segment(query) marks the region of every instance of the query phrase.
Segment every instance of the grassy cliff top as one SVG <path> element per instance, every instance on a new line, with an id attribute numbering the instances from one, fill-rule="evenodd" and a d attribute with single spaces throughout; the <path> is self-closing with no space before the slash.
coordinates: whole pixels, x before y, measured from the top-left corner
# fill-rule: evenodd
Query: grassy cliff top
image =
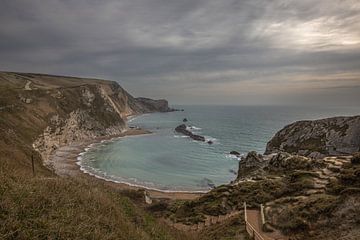
<path id="1" fill-rule="evenodd" d="M 110 84 L 114 81 L 96 79 L 90 78 L 85 78 L 64 76 L 60 76 L 44 74 L 32 73 L 26 73 L 4 72 L 0 72 L 0 87 L 5 88 L 3 87 L 10 88 L 28 88 L 28 90 L 33 89 L 49 89 L 69 87 L 74 87 L 86 84 Z"/>

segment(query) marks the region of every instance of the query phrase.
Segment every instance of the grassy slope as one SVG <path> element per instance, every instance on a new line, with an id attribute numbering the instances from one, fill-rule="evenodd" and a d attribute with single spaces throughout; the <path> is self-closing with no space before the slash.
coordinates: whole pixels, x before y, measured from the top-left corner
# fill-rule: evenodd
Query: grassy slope
<path id="1" fill-rule="evenodd" d="M 96 83 L 100 80 L 86 80 L 74 78 L 67 78 L 42 75 L 6 73 L 0 73 L 0 107 L 4 107 L 0 112 L 0 239 L 184 239 L 185 235 L 177 232 L 163 224 L 159 223 L 140 206 L 126 196 L 130 195 L 118 191 L 97 181 L 86 178 L 59 178 L 43 166 L 39 155 L 32 149 L 31 144 L 47 125 L 52 112 L 56 110 L 57 114 L 67 114 L 67 107 L 76 104 L 80 106 L 78 89 L 72 87 L 85 83 Z M 68 88 L 62 92 L 69 96 L 64 104 L 54 98 L 49 97 L 46 91 L 55 92 L 59 86 Z M 35 101 L 27 105 L 19 100 L 19 94 L 30 97 Z M 33 178 L 31 168 L 31 154 L 35 154 L 35 165 L 37 176 Z M 37 89 L 29 92 L 23 90 L 28 78 L 34 83 L 30 86 Z"/>
<path id="2" fill-rule="evenodd" d="M 0 166 L 0 239 L 179 239 L 185 237 L 158 223 L 155 219 L 133 203 L 127 196 L 101 183 L 87 179 L 79 179 L 37 176 L 33 177 L 26 172 L 14 168 L 1 161 Z"/>

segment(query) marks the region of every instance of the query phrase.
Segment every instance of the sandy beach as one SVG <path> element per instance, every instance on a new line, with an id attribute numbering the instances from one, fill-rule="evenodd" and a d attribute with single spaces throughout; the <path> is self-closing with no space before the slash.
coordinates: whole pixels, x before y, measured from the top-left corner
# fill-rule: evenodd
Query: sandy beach
<path id="1" fill-rule="evenodd" d="M 115 138 L 119 138 L 129 136 L 133 136 L 147 134 L 152 133 L 143 129 L 129 129 L 123 133 L 119 135 L 113 136 L 100 137 L 93 140 L 61 147 L 54 151 L 51 155 L 49 159 L 51 166 L 56 174 L 63 177 L 85 177 L 95 179 L 111 186 L 118 189 L 133 189 L 131 190 L 145 189 L 151 198 L 164 199 L 176 199 L 189 200 L 197 198 L 201 196 L 201 193 L 181 192 L 166 192 L 146 189 L 141 187 L 133 186 L 123 183 L 118 183 L 98 178 L 93 175 L 85 173 L 79 169 L 81 168 L 77 163 L 77 158 L 81 152 L 84 152 L 86 147 L 93 143 L 97 143 L 106 140 L 110 140 Z"/>

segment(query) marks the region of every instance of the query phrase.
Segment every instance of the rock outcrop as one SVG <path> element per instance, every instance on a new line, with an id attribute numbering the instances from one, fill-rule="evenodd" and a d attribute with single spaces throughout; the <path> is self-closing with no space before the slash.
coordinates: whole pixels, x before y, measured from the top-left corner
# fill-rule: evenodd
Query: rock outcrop
<path id="1" fill-rule="evenodd" d="M 321 162 L 302 156 L 296 155 L 292 155 L 288 153 L 282 152 L 280 152 L 271 157 L 267 165 L 269 170 L 274 171 L 285 171 L 304 170 L 311 170 L 322 166 Z"/>
<path id="2" fill-rule="evenodd" d="M 230 154 L 238 157 L 241 155 L 239 152 L 235 151 L 231 151 Z"/>
<path id="3" fill-rule="evenodd" d="M 265 167 L 265 162 L 263 156 L 259 154 L 258 154 L 254 151 L 250 152 L 246 155 L 247 156 L 241 158 L 240 163 L 239 161 L 238 175 L 237 179 L 244 179 L 250 176 L 253 176 L 255 171 L 256 172 L 261 171 L 261 169 L 264 165 Z"/>
<path id="4" fill-rule="evenodd" d="M 327 155 L 335 155 L 350 154 L 359 151 L 360 147 L 360 116 L 355 116 L 351 117 L 337 117 L 311 121 L 299 121 L 285 127 L 275 134 L 275 135 L 268 143 L 266 149 L 265 154 L 275 153 L 281 151 L 316 158 L 321 158 Z"/>
<path id="5" fill-rule="evenodd" d="M 180 124 L 182 125 L 177 126 L 175 129 L 176 132 L 181 133 L 185 135 L 190 137 L 190 138 L 194 140 L 199 141 L 205 142 L 205 137 L 198 135 L 194 134 L 188 130 L 187 131 L 187 126 L 184 124 Z"/>

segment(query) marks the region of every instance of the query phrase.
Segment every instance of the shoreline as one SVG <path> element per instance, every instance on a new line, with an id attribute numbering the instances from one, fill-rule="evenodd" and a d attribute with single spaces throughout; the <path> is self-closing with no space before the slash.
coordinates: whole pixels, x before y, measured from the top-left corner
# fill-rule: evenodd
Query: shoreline
<path id="1" fill-rule="evenodd" d="M 105 136 L 75 144 L 64 146 L 57 149 L 50 155 L 49 160 L 52 164 L 51 165 L 56 175 L 64 177 L 83 177 L 90 178 L 93 180 L 99 181 L 120 190 L 145 190 L 150 197 L 156 199 L 191 200 L 197 198 L 206 193 L 207 192 L 175 191 L 170 191 L 153 189 L 142 186 L 136 186 L 129 183 L 111 181 L 95 174 L 83 171 L 80 166 L 78 158 L 91 144 L 101 143 L 103 141 L 109 141 L 113 139 L 122 138 L 128 136 L 135 136 L 147 134 L 151 134 L 150 131 L 142 129 L 132 129 L 130 128 L 121 134 L 110 136 Z"/>

